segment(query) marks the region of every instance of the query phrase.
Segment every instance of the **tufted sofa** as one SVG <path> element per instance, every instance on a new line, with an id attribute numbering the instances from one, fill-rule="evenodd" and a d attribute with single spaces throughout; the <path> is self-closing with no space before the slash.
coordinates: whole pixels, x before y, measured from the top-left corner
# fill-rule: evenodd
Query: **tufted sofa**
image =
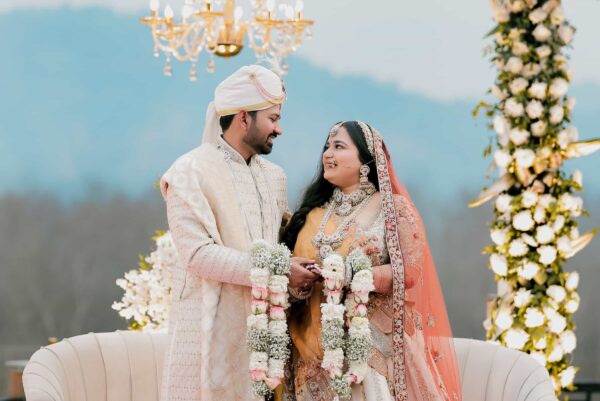
<path id="1" fill-rule="evenodd" d="M 34 353 L 24 371 L 23 380 L 27 401 L 158 401 L 164 352 L 168 341 L 167 334 L 118 331 L 105 333 L 91 333 L 65 339 L 55 344 L 43 347 Z M 470 339 L 456 338 L 455 344 L 460 371 L 464 401 L 548 401 L 556 399 L 551 380 L 546 370 L 527 354 L 482 341 Z"/>

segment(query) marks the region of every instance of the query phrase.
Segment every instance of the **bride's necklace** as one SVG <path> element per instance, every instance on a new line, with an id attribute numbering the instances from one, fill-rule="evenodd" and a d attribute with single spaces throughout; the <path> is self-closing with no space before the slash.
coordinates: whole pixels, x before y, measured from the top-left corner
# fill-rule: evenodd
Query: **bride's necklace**
<path id="1" fill-rule="evenodd" d="M 333 196 L 329 203 L 328 209 L 324 215 L 318 230 L 312 240 L 312 244 L 319 249 L 319 255 L 321 260 L 323 260 L 342 244 L 348 233 L 347 228 L 358 214 L 368 203 L 371 198 L 373 193 L 361 196 L 359 201 L 355 207 L 350 206 L 350 212 L 338 226 L 336 230 L 331 234 L 325 234 L 324 230 L 327 223 L 335 211 L 339 216 L 338 210 L 340 205 L 336 198 L 336 190 L 343 194 L 337 187 Z"/>
<path id="2" fill-rule="evenodd" d="M 376 190 L 375 185 L 369 182 L 366 186 L 364 185 L 354 192 L 347 194 L 345 193 L 337 187 L 334 190 L 332 198 L 336 205 L 336 209 L 335 211 L 338 216 L 348 216 L 352 212 L 353 208 L 362 202 L 366 198 L 373 194 Z"/>

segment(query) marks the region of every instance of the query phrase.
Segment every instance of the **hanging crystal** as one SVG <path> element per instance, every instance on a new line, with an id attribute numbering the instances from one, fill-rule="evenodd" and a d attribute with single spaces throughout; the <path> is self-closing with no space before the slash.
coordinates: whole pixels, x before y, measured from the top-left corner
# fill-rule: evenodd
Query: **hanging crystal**
<path id="1" fill-rule="evenodd" d="M 207 68 L 207 72 L 210 73 L 214 73 L 215 71 L 215 64 L 214 57 L 212 53 L 210 53 L 210 57 L 209 62 Z"/>
<path id="2" fill-rule="evenodd" d="M 197 60 L 192 60 L 191 62 L 191 66 L 188 77 L 190 81 L 194 82 L 197 81 L 196 61 Z"/>
<path id="3" fill-rule="evenodd" d="M 163 67 L 163 72 L 165 76 L 170 77 L 172 76 L 173 69 L 170 61 L 170 55 L 168 52 L 166 55 L 164 69 Z"/>

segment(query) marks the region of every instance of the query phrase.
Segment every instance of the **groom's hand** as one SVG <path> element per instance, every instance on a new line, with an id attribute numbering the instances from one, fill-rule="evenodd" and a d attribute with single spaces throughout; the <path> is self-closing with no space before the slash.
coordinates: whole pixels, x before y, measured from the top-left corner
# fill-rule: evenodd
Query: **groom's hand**
<path id="1" fill-rule="evenodd" d="M 290 257 L 291 264 L 291 268 L 289 280 L 289 286 L 293 288 L 301 290 L 305 290 L 311 287 L 314 283 L 320 276 L 319 274 L 310 271 L 303 266 L 306 265 L 315 263 L 315 261 L 310 259 L 298 257 Z"/>

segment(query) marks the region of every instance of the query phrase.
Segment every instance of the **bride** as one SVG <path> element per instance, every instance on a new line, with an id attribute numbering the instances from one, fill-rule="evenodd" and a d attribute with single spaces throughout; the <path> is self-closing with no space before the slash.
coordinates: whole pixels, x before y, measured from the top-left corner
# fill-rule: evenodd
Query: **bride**
<path id="1" fill-rule="evenodd" d="M 334 253 L 345 257 L 359 247 L 371 261 L 374 291 L 368 297 L 367 317 L 372 345 L 367 358 L 367 368 L 360 379 L 351 380 L 350 394 L 342 395 L 333 383 L 331 371 L 322 367 L 324 354 L 321 331 L 322 304 L 326 303 L 322 281 L 295 291 L 291 290 L 293 301 L 289 321 L 289 330 L 293 345 L 291 377 L 283 391 L 299 401 L 328 401 L 349 398 L 353 401 L 430 400 L 461 400 L 458 371 L 450 327 L 443 297 L 421 219 L 405 188 L 395 175 L 387 148 L 378 132 L 361 121 L 346 121 L 337 124 L 330 130 L 322 155 L 318 175 L 306 190 L 301 204 L 283 233 L 283 240 L 296 256 L 312 259 L 322 264 L 326 257 Z M 348 294 L 352 271 L 346 271 L 344 294 Z M 275 398 L 287 399 L 280 391 Z M 349 366 L 346 358 L 344 370 Z M 311 269 L 320 270 L 317 264 Z"/>

